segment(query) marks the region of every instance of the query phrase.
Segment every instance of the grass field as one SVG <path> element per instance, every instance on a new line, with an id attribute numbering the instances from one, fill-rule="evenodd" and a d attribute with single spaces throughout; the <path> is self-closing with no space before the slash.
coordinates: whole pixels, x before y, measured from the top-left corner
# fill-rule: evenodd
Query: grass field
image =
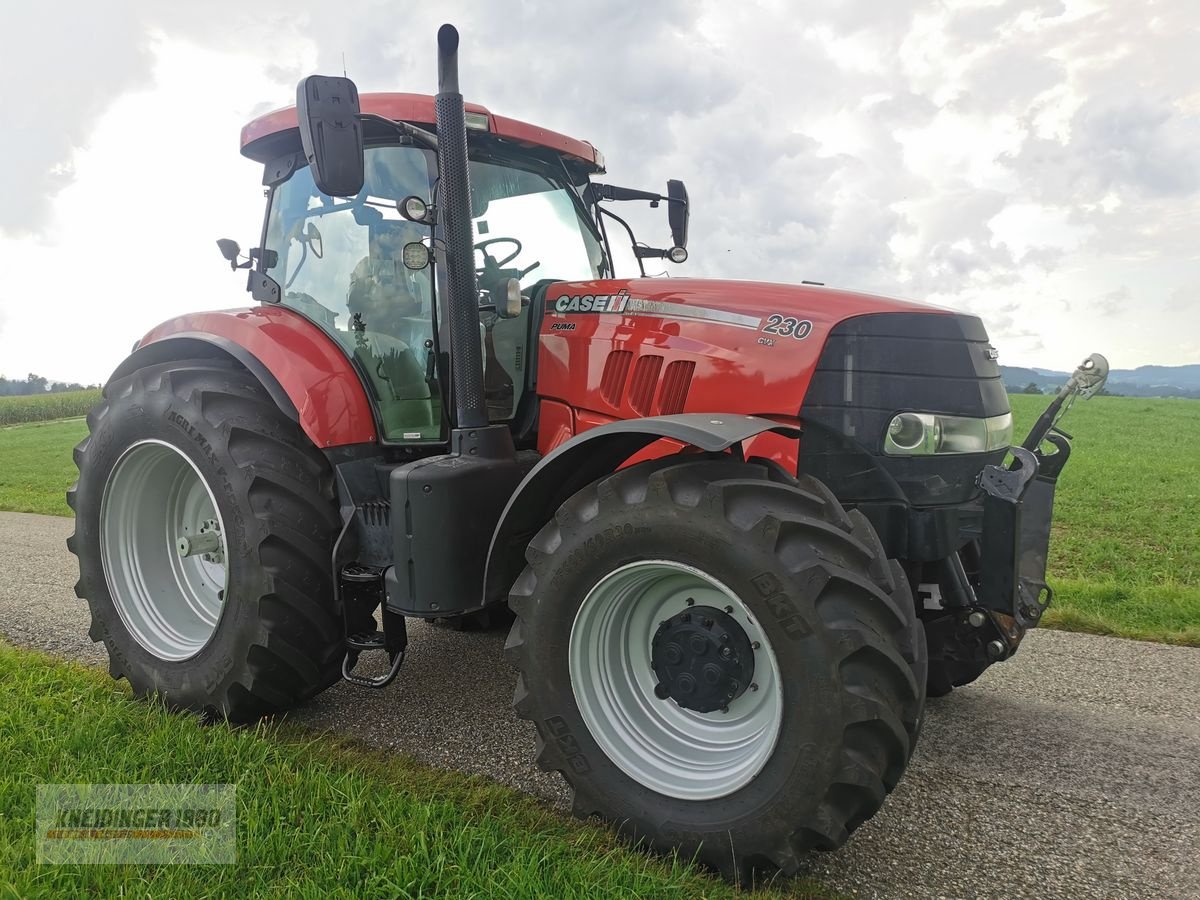
<path id="1" fill-rule="evenodd" d="M 605 829 L 571 822 L 514 791 L 459 774 L 441 773 L 396 756 L 373 753 L 333 739 L 277 724 L 241 729 L 202 726 L 195 717 L 169 713 L 159 705 L 133 701 L 127 690 L 101 673 L 0 644 L 0 897 L 147 896 L 176 897 L 555 897 L 732 897 L 734 890 L 680 862 L 653 858 L 625 847 Z M 238 864 L 210 866 L 37 865 L 34 850 L 34 799 L 38 783 L 236 783 Z M 818 896 L 807 882 L 783 882 L 788 897 Z"/>
<path id="2" fill-rule="evenodd" d="M 31 395 L 0 397 L 0 426 L 84 416 L 100 397 L 100 389 Z"/>
<path id="3" fill-rule="evenodd" d="M 1045 622 L 1052 627 L 1200 646 L 1200 401 L 1102 397 L 1076 404 L 1063 424 L 1075 438 L 1074 451 L 1059 484 L 1049 572 L 1057 596 Z M 62 495 L 76 476 L 70 450 L 86 433 L 85 422 L 78 420 L 0 428 L 0 509 L 70 515 Z M 1016 395 L 1011 397 L 1020 437 L 1048 402 L 1044 397 Z"/>
<path id="4" fill-rule="evenodd" d="M 6 427 L 0 427 L 0 509 L 16 511 L 68 516 L 71 512 L 65 501 L 65 491 L 75 480 L 77 472 L 72 456 L 72 448 L 87 435 L 87 425 L 83 418 Z"/>
<path id="5" fill-rule="evenodd" d="M 1059 482 L 1049 563 L 1050 579 L 1057 595 L 1044 623 L 1052 627 L 1200 646 L 1200 401 L 1102 397 L 1075 404 L 1062 425 L 1075 438 L 1072 455 Z M 1018 395 L 1011 398 L 1020 439 L 1043 409 L 1049 398 Z"/>

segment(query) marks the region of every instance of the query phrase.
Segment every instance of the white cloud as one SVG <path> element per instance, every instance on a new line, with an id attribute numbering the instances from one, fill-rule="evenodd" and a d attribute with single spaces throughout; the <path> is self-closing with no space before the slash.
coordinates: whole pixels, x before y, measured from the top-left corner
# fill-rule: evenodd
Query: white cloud
<path id="1" fill-rule="evenodd" d="M 982 314 L 1007 361 L 1067 368 L 1089 350 L 1118 348 L 1119 364 L 1195 362 L 1197 349 L 1175 335 L 1200 333 L 1200 304 L 1178 301 L 1196 295 L 1196 234 L 1200 232 L 1200 88 L 1189 0 L 1154 0 L 1136 5 L 1052 0 L 910 3 L 763 0 L 757 4 L 615 1 L 600 14 L 584 14 L 564 0 L 403 7 L 379 0 L 353 0 L 307 12 L 278 0 L 247 6 L 222 0 L 200 6 L 117 0 L 95 13 L 90 6 L 24 8 L 12 14 L 11 34 L 58 34 L 60 54 L 31 39 L 0 60 L 0 78 L 24 84 L 10 115 L 22 137 L 0 149 L 0 194 L 0 372 L 101 380 L 147 326 L 186 309 L 245 304 L 242 278 L 224 268 L 211 241 L 223 235 L 254 243 L 262 208 L 257 167 L 237 156 L 237 129 L 258 111 L 290 102 L 296 78 L 311 70 L 339 71 L 342 58 L 363 89 L 434 90 L 433 33 L 443 19 L 460 24 L 465 92 L 497 111 L 591 140 L 606 153 L 613 182 L 649 188 L 683 176 L 693 197 L 692 257 L 681 273 L 781 281 L 822 280 L 834 285 L 921 297 Z M 666 239 L 662 210 L 631 214 L 644 240 Z M 1125 285 L 1129 296 L 1098 311 L 1103 298 Z"/>

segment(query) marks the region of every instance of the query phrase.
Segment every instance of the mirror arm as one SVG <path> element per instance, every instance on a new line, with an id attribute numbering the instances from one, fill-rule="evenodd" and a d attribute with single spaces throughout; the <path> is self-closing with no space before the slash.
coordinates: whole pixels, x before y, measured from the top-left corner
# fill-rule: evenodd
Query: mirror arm
<path id="1" fill-rule="evenodd" d="M 645 269 L 642 262 L 642 258 L 638 253 L 638 244 L 632 229 L 625 220 L 608 210 L 604 208 L 597 203 L 595 207 L 598 216 L 602 215 L 611 218 L 623 226 L 630 239 L 630 244 L 638 264 L 641 277 L 646 277 Z"/>

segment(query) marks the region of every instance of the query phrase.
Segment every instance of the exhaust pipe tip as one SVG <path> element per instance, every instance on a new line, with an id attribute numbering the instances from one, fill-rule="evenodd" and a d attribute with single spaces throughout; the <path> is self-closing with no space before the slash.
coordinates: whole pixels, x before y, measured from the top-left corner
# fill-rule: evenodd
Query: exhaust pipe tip
<path id="1" fill-rule="evenodd" d="M 459 45 L 459 31 L 452 25 L 448 23 L 440 27 L 437 34 L 438 52 L 438 79 L 439 93 L 459 93 L 457 58 L 457 53 Z"/>
<path id="2" fill-rule="evenodd" d="M 444 53 L 456 53 L 459 43 L 459 34 L 456 28 L 452 24 L 446 23 L 439 28 L 437 38 L 440 51 Z"/>

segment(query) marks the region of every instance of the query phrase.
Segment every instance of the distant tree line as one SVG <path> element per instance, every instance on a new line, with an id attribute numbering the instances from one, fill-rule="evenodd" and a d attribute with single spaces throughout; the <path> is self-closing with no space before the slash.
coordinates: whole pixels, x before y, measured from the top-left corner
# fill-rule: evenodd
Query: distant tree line
<path id="1" fill-rule="evenodd" d="M 91 388 L 97 388 L 101 385 L 85 385 L 75 382 L 52 382 L 44 377 L 31 373 L 24 379 L 9 379 L 0 375 L 0 396 L 32 395 L 46 393 L 56 393 L 85 390 Z"/>
<path id="2" fill-rule="evenodd" d="M 1043 390 L 1036 382 L 1031 382 L 1022 387 L 1006 385 L 1006 391 L 1011 394 L 1025 394 L 1030 395 L 1053 394 L 1057 391 L 1050 388 Z M 1106 387 L 1097 392 L 1097 396 L 1124 396 L 1126 395 L 1111 391 Z"/>

